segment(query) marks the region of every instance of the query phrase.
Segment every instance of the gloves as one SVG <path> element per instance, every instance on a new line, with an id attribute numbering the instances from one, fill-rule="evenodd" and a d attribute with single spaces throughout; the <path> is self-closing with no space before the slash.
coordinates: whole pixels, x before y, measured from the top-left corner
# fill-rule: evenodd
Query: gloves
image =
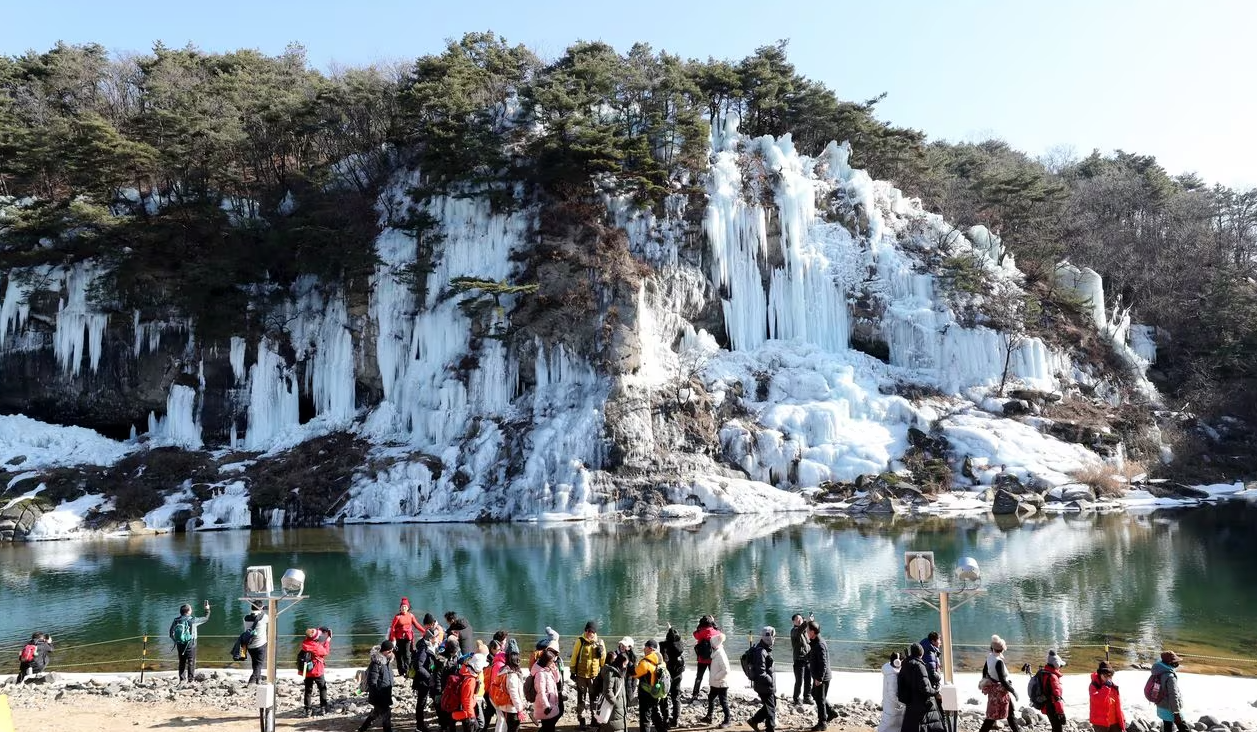
<path id="1" fill-rule="evenodd" d="M 546 707 L 544 711 L 544 714 L 547 718 L 550 717 L 552 710 L 550 707 Z"/>

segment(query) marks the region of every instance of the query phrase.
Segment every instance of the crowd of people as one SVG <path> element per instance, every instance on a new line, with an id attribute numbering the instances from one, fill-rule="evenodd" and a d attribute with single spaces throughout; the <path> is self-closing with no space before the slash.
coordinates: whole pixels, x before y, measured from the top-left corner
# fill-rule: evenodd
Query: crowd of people
<path id="1" fill-rule="evenodd" d="M 631 706 L 636 704 L 638 732 L 667 732 L 679 723 L 688 652 L 680 632 L 669 624 L 663 640 L 649 639 L 640 646 L 629 636 L 611 646 L 599 635 L 596 621 L 588 621 L 565 658 L 558 633 L 550 628 L 527 653 L 507 631 L 497 630 L 487 643 L 476 637 L 470 623 L 456 612 L 445 612 L 443 625 L 429 612 L 418 618 L 404 596 L 388 627 L 387 638 L 371 649 L 369 666 L 359 674 L 359 687 L 373 707 L 358 732 L 378 722 L 385 732 L 391 732 L 394 679 L 403 677 L 414 691 L 416 732 L 517 732 L 526 714 L 545 732 L 552 732 L 569 704 L 565 680 L 574 686 L 578 731 L 627 732 Z M 882 669 L 884 684 L 880 732 L 945 732 L 939 635 L 933 631 L 902 654 L 895 651 Z M 813 705 L 817 719 L 810 732 L 826 730 L 835 713 L 828 701 L 832 677 L 828 646 L 814 617 L 791 617 L 792 705 Z M 694 677 L 689 704 L 707 703 L 703 724 L 713 724 L 717 704 L 721 712 L 720 729 L 732 726 L 728 694 L 731 669 L 726 636 L 711 615 L 703 615 L 693 632 Z M 741 668 L 760 702 L 748 722 L 754 732 L 776 732 L 778 700 L 774 667 L 775 627 L 764 626 L 757 641 L 740 656 Z M 1020 700 L 1004 657 L 1008 644 L 995 634 L 981 672 L 979 689 L 987 698 L 985 720 L 979 732 L 992 732 L 1000 721 L 1020 732 L 1015 702 Z M 332 630 L 324 627 L 307 629 L 296 662 L 304 683 L 303 708 L 306 715 L 328 712 L 325 660 L 331 651 Z M 1144 696 L 1155 704 L 1165 732 L 1188 732 L 1177 673 L 1181 660 L 1173 651 L 1164 651 L 1145 684 Z M 1052 649 L 1026 689 L 1029 704 L 1048 718 L 1052 732 L 1062 732 L 1066 720 L 1061 672 L 1066 662 Z M 1103 661 L 1089 679 L 1090 722 L 1096 732 L 1124 732 L 1126 722 L 1112 666 Z M 183 605 L 168 631 L 178 657 L 179 685 L 195 683 L 198 627 L 209 619 L 211 607 L 206 601 L 203 617 L 194 617 L 191 605 Z M 251 660 L 250 684 L 265 680 L 267 613 L 255 604 L 246 618 L 232 657 Z M 44 671 L 54 650 L 50 635 L 36 632 L 20 650 L 18 682 Z M 705 677 L 708 689 L 705 699 L 700 696 Z M 317 688 L 319 705 L 311 705 Z"/>
<path id="2" fill-rule="evenodd" d="M 938 634 L 930 633 L 925 639 L 909 648 L 906 659 L 896 651 L 883 667 L 883 716 L 878 732 L 944 732 Z M 1007 644 L 999 635 L 991 637 L 989 652 L 981 670 L 979 689 L 987 698 L 985 718 L 979 732 L 992 732 L 1000 721 L 1006 722 L 1012 732 L 1021 732 L 1014 702 L 1020 700 L 1004 658 Z M 1165 651 L 1152 669 L 1144 690 L 1144 697 L 1154 704 L 1164 732 L 1187 732 L 1190 728 L 1182 717 L 1182 696 L 1176 673 L 1182 659 L 1173 651 Z M 1061 669 L 1067 664 L 1055 650 L 1049 650 L 1044 663 L 1031 677 L 1027 687 L 1027 702 L 1047 718 L 1052 732 L 1062 732 L 1066 721 Z M 1127 729 L 1119 688 L 1114 682 L 1114 668 L 1103 660 L 1091 675 L 1089 686 L 1089 720 L 1094 732 L 1123 732 Z"/>

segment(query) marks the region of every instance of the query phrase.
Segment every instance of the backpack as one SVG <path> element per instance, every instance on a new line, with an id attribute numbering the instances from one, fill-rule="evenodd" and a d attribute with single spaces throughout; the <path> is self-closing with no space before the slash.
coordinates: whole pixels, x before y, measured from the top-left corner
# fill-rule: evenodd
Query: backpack
<path id="1" fill-rule="evenodd" d="M 475 676 L 460 672 L 451 676 L 440 697 L 439 704 L 441 711 L 453 715 L 463 714 L 467 716 L 454 716 L 455 721 L 467 718 L 472 710 L 465 709 L 465 699 L 469 696 L 474 697 L 476 680 Z"/>
<path id="2" fill-rule="evenodd" d="M 302 649 L 298 653 L 296 659 L 296 668 L 298 675 L 303 677 L 313 670 L 314 662 L 314 655 L 310 651 Z"/>
<path id="3" fill-rule="evenodd" d="M 1048 704 L 1049 700 L 1047 696 L 1046 686 L 1042 679 L 1044 671 L 1040 670 L 1033 675 L 1030 680 L 1027 689 L 1027 693 L 1028 699 L 1035 708 L 1042 707 Z"/>
<path id="4" fill-rule="evenodd" d="M 670 687 L 670 675 L 665 666 L 660 665 L 656 667 L 656 678 L 655 683 L 645 687 L 645 692 L 651 697 L 657 700 L 667 698 Z"/>
<path id="5" fill-rule="evenodd" d="M 36 654 L 37 648 L 35 644 L 31 644 L 27 643 L 21 650 L 19 657 L 19 662 L 30 662 L 34 660 Z"/>
<path id="6" fill-rule="evenodd" d="M 367 673 L 363 670 L 357 670 L 355 673 L 356 686 L 355 695 L 360 695 L 368 693 Z"/>
<path id="7" fill-rule="evenodd" d="M 754 650 L 754 646 L 750 646 L 740 657 L 740 663 L 743 674 L 749 679 L 752 679 L 752 655 Z"/>
<path id="8" fill-rule="evenodd" d="M 1144 696 L 1148 701 L 1159 705 L 1164 699 L 1164 686 L 1162 676 L 1153 672 L 1149 677 L 1144 686 Z"/>
<path id="9" fill-rule="evenodd" d="M 536 680 L 536 675 L 530 673 L 524 683 L 523 691 L 525 700 L 528 703 L 535 703 L 537 695 Z"/>
<path id="10" fill-rule="evenodd" d="M 193 637 L 193 627 L 191 617 L 183 617 L 178 619 L 173 627 L 170 634 L 173 641 L 178 644 L 185 644 L 190 643 Z"/>
<path id="11" fill-rule="evenodd" d="M 507 685 L 508 677 L 511 672 L 504 668 L 493 676 L 488 685 L 487 695 L 494 706 L 500 708 L 510 705 L 511 701 Z"/>
<path id="12" fill-rule="evenodd" d="M 247 651 L 247 644 L 250 638 L 250 633 L 246 631 L 237 638 L 232 647 L 230 653 L 231 661 L 236 662 L 243 661 L 248 658 Z"/>
<path id="13" fill-rule="evenodd" d="M 694 650 L 696 655 L 699 659 L 711 660 L 714 650 L 713 645 L 710 638 L 705 638 L 695 644 Z"/>

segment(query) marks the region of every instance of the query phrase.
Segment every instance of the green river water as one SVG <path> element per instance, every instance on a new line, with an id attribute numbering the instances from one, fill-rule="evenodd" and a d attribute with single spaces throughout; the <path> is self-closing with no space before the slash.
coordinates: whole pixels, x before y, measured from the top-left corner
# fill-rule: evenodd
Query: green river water
<path id="1" fill-rule="evenodd" d="M 1118 660 L 1144 660 L 1164 645 L 1203 657 L 1188 662 L 1252 675 L 1257 666 L 1223 659 L 1250 657 L 1257 641 L 1257 507 L 1236 502 L 1153 514 L 1056 517 L 1009 523 L 980 519 L 846 519 L 787 514 L 717 518 L 689 527 L 596 523 L 544 525 L 365 525 L 308 530 L 239 531 L 110 540 L 0 545 L 0 653 L 16 658 L 17 647 L 35 629 L 50 632 L 58 649 L 53 665 L 64 670 L 138 669 L 146 633 L 151 668 L 173 656 L 166 631 L 181 602 L 214 604 L 212 619 L 201 628 L 200 661 L 203 668 L 225 665 L 231 640 L 242 629 L 241 576 L 246 564 L 271 564 L 277 576 L 290 566 L 306 570 L 308 599 L 280 617 L 280 665 L 291 666 L 295 633 L 323 624 L 336 630 L 333 664 L 361 664 L 371 643 L 380 641 L 401 596 L 408 595 L 417 612 L 459 610 L 482 638 L 501 627 L 530 639 L 550 624 L 570 640 L 589 618 L 598 620 L 605 638 L 633 635 L 640 643 L 673 623 L 689 632 L 698 616 L 710 611 L 732 637 L 741 638 L 767 623 L 786 629 L 791 612 L 814 612 L 830 642 L 836 667 L 878 667 L 886 653 L 937 628 L 937 613 L 905 593 L 901 567 L 904 550 L 933 550 L 942 568 L 970 555 L 982 565 L 986 592 L 952 616 L 961 665 L 976 659 L 993 632 L 1010 640 L 1010 661 L 1040 664 L 1047 647 L 1058 647 L 1081 666 L 1102 657 L 1106 640 Z"/>

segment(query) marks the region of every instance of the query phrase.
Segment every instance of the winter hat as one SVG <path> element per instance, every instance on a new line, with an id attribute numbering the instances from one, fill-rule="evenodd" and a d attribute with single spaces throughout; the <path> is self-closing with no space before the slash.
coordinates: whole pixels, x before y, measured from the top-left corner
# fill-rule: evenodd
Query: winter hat
<path id="1" fill-rule="evenodd" d="M 515 653 L 519 654 L 520 650 L 517 642 L 514 637 L 509 637 L 506 641 L 504 650 L 506 654 Z"/>
<path id="2" fill-rule="evenodd" d="M 635 642 L 633 638 L 626 636 L 619 641 L 619 645 L 623 646 L 630 649 L 634 647 Z"/>
<path id="3" fill-rule="evenodd" d="M 992 635 L 990 643 L 990 650 L 997 653 L 1001 653 L 1007 649 L 1007 644 L 999 635 Z"/>
<path id="4" fill-rule="evenodd" d="M 561 655 L 561 651 L 559 643 L 557 639 L 550 640 L 546 645 L 545 648 L 546 651 L 551 651 L 557 655 Z"/>
<path id="5" fill-rule="evenodd" d="M 309 639 L 313 639 L 317 638 L 319 631 L 314 628 L 308 628 L 305 632 L 305 637 Z"/>
<path id="6" fill-rule="evenodd" d="M 467 662 L 467 666 L 471 669 L 473 673 L 479 673 L 483 672 L 487 665 L 486 659 L 478 655 L 473 655 Z"/>
<path id="7" fill-rule="evenodd" d="M 657 649 L 658 647 L 657 641 L 652 638 L 645 642 L 644 647 L 648 649 Z"/>
<path id="8" fill-rule="evenodd" d="M 590 619 L 585 625 L 584 631 L 587 632 L 597 633 L 598 628 L 596 622 Z"/>
<path id="9" fill-rule="evenodd" d="M 431 625 L 436 622 L 434 617 L 430 612 L 424 614 L 422 621 L 422 625 Z"/>
<path id="10" fill-rule="evenodd" d="M 1049 650 L 1045 665 L 1060 668 L 1064 667 L 1066 664 L 1059 656 L 1055 650 Z"/>
<path id="11" fill-rule="evenodd" d="M 390 652 L 394 650 L 394 643 L 390 640 L 384 640 L 380 645 L 380 651 L 384 653 Z"/>
<path id="12" fill-rule="evenodd" d="M 776 636 L 776 631 L 774 627 L 770 626 L 765 626 L 762 628 L 761 641 L 764 645 L 770 648 L 772 647 Z"/>
<path id="13" fill-rule="evenodd" d="M 1097 671 L 1097 674 L 1103 674 L 1112 675 L 1114 672 L 1114 670 L 1110 664 L 1106 661 L 1100 661 Z"/>
<path id="14" fill-rule="evenodd" d="M 1166 651 L 1161 654 L 1161 662 L 1168 664 L 1172 664 L 1179 663 L 1181 659 L 1174 651 Z"/>
<path id="15" fill-rule="evenodd" d="M 408 599 L 408 598 L 403 596 L 401 599 L 400 604 L 405 606 L 410 607 L 410 603 Z"/>

